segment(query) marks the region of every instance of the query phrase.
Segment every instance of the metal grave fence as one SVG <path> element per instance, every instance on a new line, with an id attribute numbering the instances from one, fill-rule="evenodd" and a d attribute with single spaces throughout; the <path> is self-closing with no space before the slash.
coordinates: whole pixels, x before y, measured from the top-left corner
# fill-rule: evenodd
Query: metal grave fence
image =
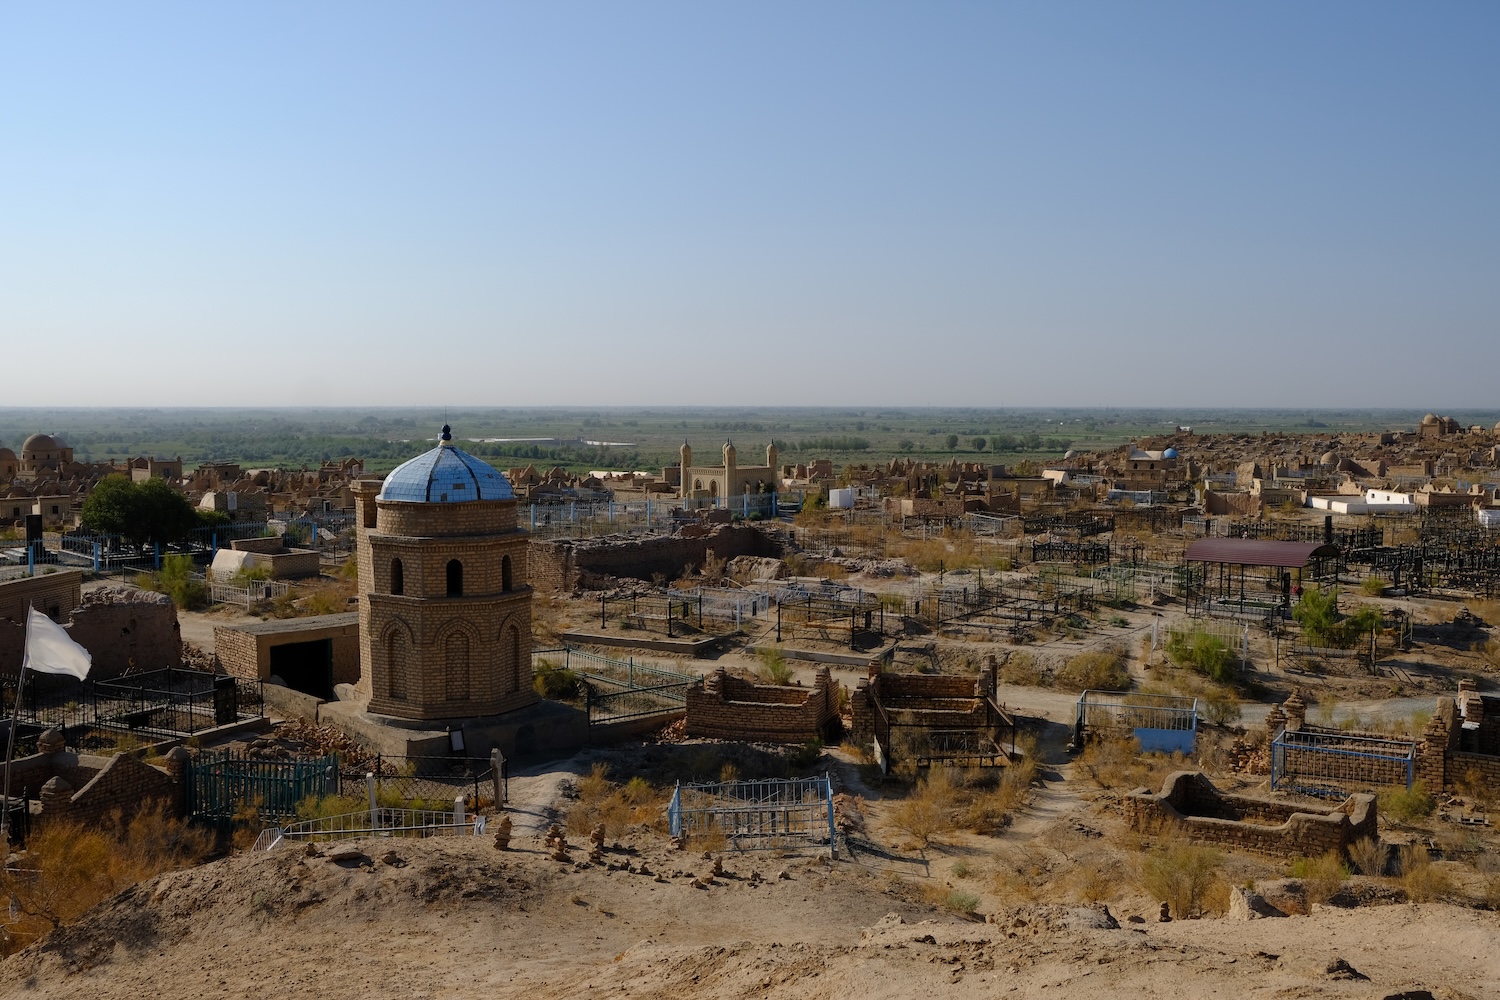
<path id="1" fill-rule="evenodd" d="M 441 803 L 445 809 L 460 795 L 476 810 L 487 803 L 500 803 L 505 795 L 505 776 L 495 774 L 495 758 L 460 756 L 412 756 L 377 754 L 372 763 L 352 764 L 341 760 L 340 775 L 340 793 L 346 796 L 363 794 L 372 777 L 375 783 L 378 804 L 406 808 L 432 808 L 421 803 Z"/>
<path id="2" fill-rule="evenodd" d="M 1081 747 L 1087 737 L 1124 733 L 1134 736 L 1143 752 L 1192 753 L 1195 747 L 1198 713 L 1196 699 L 1181 696 L 1086 690 L 1081 695 L 1076 707 L 1074 746 Z"/>
<path id="3" fill-rule="evenodd" d="M 263 716 L 261 682 L 181 668 L 168 668 L 106 680 L 79 681 L 52 675 L 30 676 L 20 705 L 15 708 L 15 678 L 0 679 L 0 706 L 7 706 L 6 716 L 13 711 L 22 728 L 58 726 L 63 732 L 67 746 L 76 749 L 97 748 L 113 741 L 107 733 L 166 738 L 191 736 L 210 729 Z"/>
<path id="4" fill-rule="evenodd" d="M 337 794 L 339 790 L 338 758 L 334 755 L 296 760 L 267 760 L 236 755 L 228 751 L 198 753 L 188 764 L 186 785 L 187 813 L 197 819 L 228 825 L 239 810 L 252 808 L 262 820 L 294 817 L 298 803 L 308 798 Z"/>
<path id="5" fill-rule="evenodd" d="M 667 811 L 673 837 L 710 842 L 721 838 L 738 851 L 822 847 L 836 857 L 836 831 L 831 780 L 826 773 L 819 777 L 787 779 L 767 779 L 676 785 Z"/>
<path id="6" fill-rule="evenodd" d="M 1352 792 L 1394 786 L 1410 788 L 1415 780 L 1416 741 L 1315 729 L 1283 730 L 1272 740 L 1271 789 L 1325 797 L 1342 797 Z"/>
<path id="7" fill-rule="evenodd" d="M 685 709 L 687 690 L 702 683 L 702 676 L 679 673 L 632 659 L 619 659 L 565 646 L 557 648 L 534 651 L 533 660 L 561 661 L 562 666 L 578 674 L 584 685 L 586 706 L 590 724 L 611 723 L 681 712 Z"/>
<path id="8" fill-rule="evenodd" d="M 263 830 L 252 849 L 257 852 L 271 850 L 288 841 L 298 842 L 333 841 L 371 837 L 392 838 L 423 838 L 443 836 L 483 835 L 486 825 L 483 816 L 469 816 L 461 804 L 455 803 L 453 810 L 426 810 L 372 806 L 366 810 L 296 822 Z"/>

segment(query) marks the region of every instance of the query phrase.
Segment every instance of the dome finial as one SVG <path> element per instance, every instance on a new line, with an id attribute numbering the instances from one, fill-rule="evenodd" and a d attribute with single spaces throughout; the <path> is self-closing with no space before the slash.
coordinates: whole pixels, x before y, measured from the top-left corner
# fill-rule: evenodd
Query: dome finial
<path id="1" fill-rule="evenodd" d="M 451 430 L 451 426 L 445 423 L 442 428 L 440 438 L 443 443 L 451 443 L 452 439 Z"/>

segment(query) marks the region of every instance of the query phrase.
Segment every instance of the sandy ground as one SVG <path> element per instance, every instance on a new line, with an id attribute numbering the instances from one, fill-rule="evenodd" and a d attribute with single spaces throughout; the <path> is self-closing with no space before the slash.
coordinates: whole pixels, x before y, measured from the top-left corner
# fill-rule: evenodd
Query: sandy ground
<path id="1" fill-rule="evenodd" d="M 1107 925 L 1098 909 L 1023 905 L 997 908 L 990 923 L 971 922 L 924 905 L 908 884 L 854 862 L 730 854 L 723 874 L 706 889 L 692 887 L 691 874 L 709 864 L 660 843 L 607 852 L 604 865 L 551 862 L 532 838 L 518 839 L 512 852 L 497 852 L 486 837 L 441 840 L 356 842 L 365 856 L 341 861 L 292 846 L 167 875 L 128 891 L 39 946 L 0 964 L 0 997 L 60 998 L 93 995 L 120 1000 L 317 995 L 332 998 L 667 996 L 727 998 L 1094 997 L 1123 993 L 1156 997 L 1384 997 L 1424 988 L 1437 997 L 1500 997 L 1500 917 L 1438 904 L 1315 910 L 1311 916 L 1237 922 L 1226 919 Z M 1328 971 L 1338 958 L 1354 971 Z"/>

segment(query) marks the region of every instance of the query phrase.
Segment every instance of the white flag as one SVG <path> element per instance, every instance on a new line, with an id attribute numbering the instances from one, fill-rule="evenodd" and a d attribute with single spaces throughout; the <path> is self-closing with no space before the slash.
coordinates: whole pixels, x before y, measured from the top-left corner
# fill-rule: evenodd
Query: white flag
<path id="1" fill-rule="evenodd" d="M 33 607 L 29 610 L 23 669 L 43 673 L 71 675 L 81 680 L 85 678 L 91 666 L 91 654 L 72 639 L 62 627 Z"/>

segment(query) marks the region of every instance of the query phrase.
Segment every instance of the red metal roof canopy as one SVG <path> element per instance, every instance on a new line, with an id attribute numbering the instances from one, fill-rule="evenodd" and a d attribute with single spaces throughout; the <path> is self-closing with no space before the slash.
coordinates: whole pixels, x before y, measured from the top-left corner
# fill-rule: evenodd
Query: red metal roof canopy
<path id="1" fill-rule="evenodd" d="M 1253 566 L 1269 566 L 1288 569 L 1303 568 L 1315 557 L 1336 557 L 1339 550 L 1335 545 L 1309 542 L 1232 538 L 1206 538 L 1193 542 L 1188 548 L 1185 557 L 1187 561 Z"/>

